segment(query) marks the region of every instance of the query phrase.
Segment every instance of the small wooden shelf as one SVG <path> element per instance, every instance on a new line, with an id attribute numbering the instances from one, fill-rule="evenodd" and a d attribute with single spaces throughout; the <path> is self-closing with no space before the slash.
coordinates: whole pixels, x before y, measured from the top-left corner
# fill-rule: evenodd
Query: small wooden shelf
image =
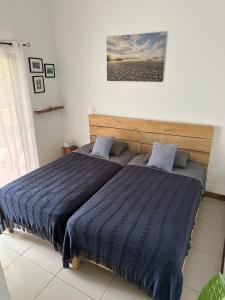
<path id="1" fill-rule="evenodd" d="M 69 154 L 70 153 L 78 148 L 77 146 L 73 145 L 69 146 L 71 147 L 62 147 L 63 155 Z"/>
<path id="2" fill-rule="evenodd" d="M 34 110 L 34 113 L 39 114 L 47 113 L 48 112 L 54 111 L 62 109 L 64 109 L 64 106 L 49 106 L 49 107 L 41 109 Z"/>

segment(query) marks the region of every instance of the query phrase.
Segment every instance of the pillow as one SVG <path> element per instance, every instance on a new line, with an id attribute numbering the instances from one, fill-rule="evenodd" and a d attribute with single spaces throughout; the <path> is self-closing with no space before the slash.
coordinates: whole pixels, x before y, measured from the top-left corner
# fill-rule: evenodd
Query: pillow
<path id="1" fill-rule="evenodd" d="M 147 153 L 144 158 L 143 160 L 144 161 L 142 162 L 147 164 L 150 158 L 151 154 L 151 152 L 149 153 Z"/>
<path id="2" fill-rule="evenodd" d="M 82 148 L 84 148 L 85 146 L 85 150 L 89 153 L 91 153 L 93 149 L 94 143 L 95 142 L 92 142 L 88 144 L 83 146 Z"/>
<path id="3" fill-rule="evenodd" d="M 150 157 L 149 161 L 147 165 L 150 167 L 154 167 L 159 168 L 166 171 L 170 172 L 172 171 L 174 162 L 175 156 L 177 149 L 177 145 L 173 144 L 163 144 L 156 142 L 154 143 L 153 144 L 152 153 Z"/>
<path id="4" fill-rule="evenodd" d="M 98 156 L 102 157 L 106 159 L 110 158 L 109 157 L 110 150 L 112 146 L 113 142 L 113 137 L 103 136 L 97 136 L 97 137 L 92 150 L 92 154 Z"/>
<path id="5" fill-rule="evenodd" d="M 183 169 L 187 168 L 188 161 L 189 157 L 189 153 L 187 151 L 177 150 L 176 153 L 175 157 L 174 162 L 173 168 L 183 168 Z M 147 154 L 146 154 L 143 160 L 143 163 L 147 164 L 150 158 L 151 154 L 151 152 Z"/>
<path id="6" fill-rule="evenodd" d="M 183 169 L 187 168 L 187 165 L 189 157 L 189 153 L 187 151 L 177 150 L 175 157 L 174 163 L 173 167 L 176 168 L 183 168 Z"/>
<path id="7" fill-rule="evenodd" d="M 110 153 L 112 155 L 116 156 L 120 156 L 120 154 L 128 148 L 128 144 L 126 142 L 120 141 L 114 141 L 111 148 Z"/>

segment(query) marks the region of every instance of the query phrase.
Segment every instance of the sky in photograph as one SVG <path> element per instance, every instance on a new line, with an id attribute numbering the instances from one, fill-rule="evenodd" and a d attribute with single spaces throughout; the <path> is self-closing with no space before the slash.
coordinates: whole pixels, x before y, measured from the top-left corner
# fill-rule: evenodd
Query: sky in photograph
<path id="1" fill-rule="evenodd" d="M 163 61 L 165 54 L 166 40 L 167 32 L 157 32 L 155 33 L 150 33 L 129 35 L 115 36 L 111 36 L 107 38 L 107 53 L 109 60 L 146 60 Z"/>

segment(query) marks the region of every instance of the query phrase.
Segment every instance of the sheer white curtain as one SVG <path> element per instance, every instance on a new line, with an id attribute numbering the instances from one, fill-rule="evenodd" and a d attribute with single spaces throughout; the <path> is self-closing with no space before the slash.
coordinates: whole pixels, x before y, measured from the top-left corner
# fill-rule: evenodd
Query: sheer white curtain
<path id="1" fill-rule="evenodd" d="M 12 46 L 0 44 L 0 187 L 18 177 L 38 167 L 38 160 L 36 142 L 35 138 L 30 96 L 26 73 L 26 69 L 23 51 L 23 46 L 17 42 L 13 42 Z"/>

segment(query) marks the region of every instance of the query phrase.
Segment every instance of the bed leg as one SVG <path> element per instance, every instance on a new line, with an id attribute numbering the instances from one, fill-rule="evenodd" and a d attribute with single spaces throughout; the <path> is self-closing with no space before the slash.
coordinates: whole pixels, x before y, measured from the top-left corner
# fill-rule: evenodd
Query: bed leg
<path id="1" fill-rule="evenodd" d="M 7 228 L 9 232 L 9 233 L 13 233 L 14 231 L 13 227 L 7 227 Z"/>
<path id="2" fill-rule="evenodd" d="M 80 265 L 80 259 L 77 257 L 73 257 L 72 262 L 72 269 L 75 271 L 79 269 Z"/>

